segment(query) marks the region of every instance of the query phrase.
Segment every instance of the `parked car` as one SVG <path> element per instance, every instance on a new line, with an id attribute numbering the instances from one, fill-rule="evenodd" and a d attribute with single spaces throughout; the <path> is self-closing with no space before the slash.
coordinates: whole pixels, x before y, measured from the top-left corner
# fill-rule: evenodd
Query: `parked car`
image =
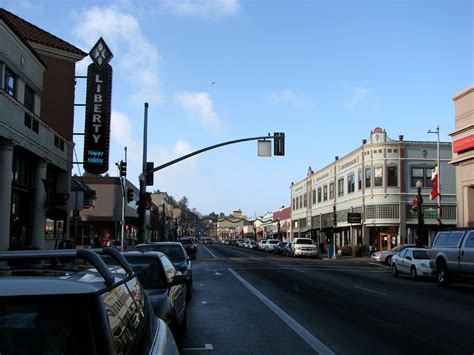
<path id="1" fill-rule="evenodd" d="M 174 338 L 167 324 L 155 316 L 145 292 L 130 266 L 119 251 L 111 248 L 105 248 L 99 252 L 110 256 L 116 260 L 119 266 L 108 266 L 93 249 L 76 249 L 0 252 L 0 354 L 179 354 Z"/>
<path id="2" fill-rule="evenodd" d="M 431 254 L 430 265 L 432 269 L 436 270 L 438 284 L 442 286 L 447 286 L 454 278 L 461 279 L 470 279 L 474 278 L 474 229 L 469 230 L 457 230 L 446 232 L 439 232 L 435 238 L 431 250 Z"/>
<path id="3" fill-rule="evenodd" d="M 183 237 L 179 239 L 179 241 L 184 247 L 187 253 L 191 260 L 194 260 L 196 256 L 195 257 L 197 250 L 197 246 L 195 242 L 194 238 L 188 237 Z"/>
<path id="4" fill-rule="evenodd" d="M 165 321 L 172 331 L 176 339 L 185 333 L 187 321 L 186 289 L 184 285 L 186 282 L 186 276 L 177 271 L 170 259 L 164 254 L 160 252 L 146 252 L 132 251 L 123 254 L 137 276 L 149 299 L 154 311 L 155 315 Z"/>
<path id="5" fill-rule="evenodd" d="M 148 251 L 156 251 L 161 252 L 168 256 L 168 257 L 179 271 L 186 276 L 186 301 L 188 302 L 192 299 L 193 285 L 193 277 L 191 261 L 184 248 L 182 244 L 178 242 L 152 242 L 154 243 L 141 244 L 135 245 L 135 250 L 143 252 Z"/>
<path id="6" fill-rule="evenodd" d="M 273 250 L 274 254 L 281 255 L 283 253 L 283 249 L 286 244 L 285 242 L 279 242 L 279 243 L 275 245 Z"/>
<path id="7" fill-rule="evenodd" d="M 252 239 L 249 243 L 249 249 L 256 250 L 257 246 L 256 242 L 253 240 Z"/>
<path id="8" fill-rule="evenodd" d="M 295 238 L 291 244 L 291 246 L 292 254 L 295 258 L 299 256 L 304 256 L 317 257 L 318 253 L 318 247 L 313 241 L 311 238 Z"/>
<path id="9" fill-rule="evenodd" d="M 376 262 L 384 263 L 388 265 L 391 265 L 391 258 L 395 255 L 402 251 L 406 248 L 412 247 L 417 247 L 417 245 L 413 244 L 404 244 L 406 245 L 401 245 L 397 247 L 395 247 L 389 250 L 379 251 L 372 254 L 371 259 L 372 260 Z"/>
<path id="10" fill-rule="evenodd" d="M 400 252 L 392 257 L 391 260 L 392 275 L 395 277 L 398 277 L 400 273 L 409 274 L 413 280 L 417 279 L 419 277 L 430 277 L 434 274 L 430 267 L 429 262 L 431 255 L 430 250 L 423 248 L 413 248 L 405 248 Z"/>
<path id="11" fill-rule="evenodd" d="M 274 247 L 279 243 L 279 240 L 277 239 L 269 239 L 266 241 L 265 248 L 265 252 L 273 252 Z"/>
<path id="12" fill-rule="evenodd" d="M 263 239 L 259 241 L 257 245 L 257 250 L 260 251 L 265 251 L 266 246 L 265 248 L 266 242 L 267 240 L 265 239 Z"/>
<path id="13" fill-rule="evenodd" d="M 293 256 L 292 248 L 291 243 L 292 242 L 287 242 L 282 248 L 281 253 L 282 255 L 287 256 Z"/>

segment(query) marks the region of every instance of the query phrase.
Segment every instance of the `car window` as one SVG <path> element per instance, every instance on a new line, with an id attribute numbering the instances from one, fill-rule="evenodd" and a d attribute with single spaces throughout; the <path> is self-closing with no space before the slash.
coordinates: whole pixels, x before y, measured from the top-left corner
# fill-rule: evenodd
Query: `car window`
<path id="1" fill-rule="evenodd" d="M 162 268 L 160 264 L 160 260 L 156 258 L 150 257 L 134 257 L 126 256 L 127 261 L 128 261 L 143 287 L 146 289 L 167 288 L 166 277 Z"/>
<path id="2" fill-rule="evenodd" d="M 434 243 L 434 245 L 438 246 L 442 246 L 446 245 L 448 238 L 450 233 L 448 232 L 440 232 Z"/>
<path id="3" fill-rule="evenodd" d="M 474 231 L 470 231 L 467 237 L 466 244 L 465 242 L 465 247 L 469 247 L 474 248 Z"/>
<path id="4" fill-rule="evenodd" d="M 95 354 L 94 337 L 88 311 L 86 307 L 82 305 L 79 299 L 65 296 L 60 300 L 54 300 L 42 301 L 38 297 L 32 298 L 13 299 L 9 298 L 1 300 L 0 305 L 0 354 Z"/>
<path id="5" fill-rule="evenodd" d="M 122 353 L 126 353 L 130 351 L 132 346 L 132 342 L 137 331 L 135 318 L 137 307 L 126 286 L 122 284 L 103 294 L 102 297 L 103 302 L 106 309 L 111 333 L 113 337 L 113 345 L 115 350 L 118 354 Z"/>
<path id="6" fill-rule="evenodd" d="M 410 249 L 406 249 L 405 256 L 405 258 L 412 257 L 412 251 Z"/>
<path id="7" fill-rule="evenodd" d="M 313 244 L 312 240 L 310 239 L 299 239 L 295 242 L 298 244 Z"/>
<path id="8" fill-rule="evenodd" d="M 460 231 L 455 231 L 457 232 L 451 232 L 448 237 L 446 242 L 446 246 L 452 246 L 454 247 L 459 246 L 459 243 L 464 233 Z"/>
<path id="9" fill-rule="evenodd" d="M 400 253 L 399 251 L 398 257 L 403 258 L 404 258 L 407 252 L 407 249 L 403 249 Z"/>
<path id="10" fill-rule="evenodd" d="M 431 258 L 431 252 L 428 250 L 414 250 L 413 253 L 413 258 L 416 259 L 420 259 L 427 260 Z"/>
<path id="11" fill-rule="evenodd" d="M 172 263 L 165 255 L 161 255 L 161 259 L 165 272 L 166 277 L 168 282 L 171 282 L 176 274 L 176 270 Z"/>
<path id="12" fill-rule="evenodd" d="M 148 248 L 144 250 L 151 251 L 157 251 L 161 252 L 165 254 L 174 262 L 181 262 L 185 260 L 186 256 L 184 252 L 182 247 L 178 244 L 174 244 L 170 245 L 166 244 L 154 244 L 156 245 L 151 245 L 152 249 L 148 249 L 149 246 L 145 246 Z M 141 250 L 141 251 L 145 248 L 141 247 L 137 247 L 137 250 Z"/>

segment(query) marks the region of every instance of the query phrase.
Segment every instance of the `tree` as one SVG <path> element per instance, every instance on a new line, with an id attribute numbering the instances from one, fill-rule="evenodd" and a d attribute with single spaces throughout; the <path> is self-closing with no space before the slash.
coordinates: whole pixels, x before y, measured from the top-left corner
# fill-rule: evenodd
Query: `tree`
<path id="1" fill-rule="evenodd" d="M 183 211 L 188 210 L 188 198 L 185 196 L 183 196 L 178 202 L 178 207 Z"/>

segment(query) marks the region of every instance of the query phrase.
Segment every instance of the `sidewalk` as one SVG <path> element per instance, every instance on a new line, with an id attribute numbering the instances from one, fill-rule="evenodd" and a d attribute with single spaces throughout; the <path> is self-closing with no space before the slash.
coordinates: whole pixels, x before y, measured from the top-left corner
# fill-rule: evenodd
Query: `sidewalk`
<path id="1" fill-rule="evenodd" d="M 371 257 L 369 256 L 360 257 L 348 256 L 337 256 L 336 259 L 328 258 L 327 255 L 321 257 L 322 260 L 337 260 L 348 261 L 367 262 L 367 263 L 371 262 Z"/>

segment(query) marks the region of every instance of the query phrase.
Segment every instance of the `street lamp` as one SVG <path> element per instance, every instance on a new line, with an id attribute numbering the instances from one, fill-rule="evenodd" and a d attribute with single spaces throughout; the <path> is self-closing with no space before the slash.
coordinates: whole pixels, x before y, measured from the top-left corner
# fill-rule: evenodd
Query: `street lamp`
<path id="1" fill-rule="evenodd" d="M 423 187 L 423 183 L 420 179 L 416 182 L 417 194 L 417 217 L 418 221 L 417 236 L 416 243 L 417 247 L 422 245 L 423 233 L 423 229 L 424 221 L 422 208 L 423 206 L 423 200 L 421 194 L 421 188 Z"/>

